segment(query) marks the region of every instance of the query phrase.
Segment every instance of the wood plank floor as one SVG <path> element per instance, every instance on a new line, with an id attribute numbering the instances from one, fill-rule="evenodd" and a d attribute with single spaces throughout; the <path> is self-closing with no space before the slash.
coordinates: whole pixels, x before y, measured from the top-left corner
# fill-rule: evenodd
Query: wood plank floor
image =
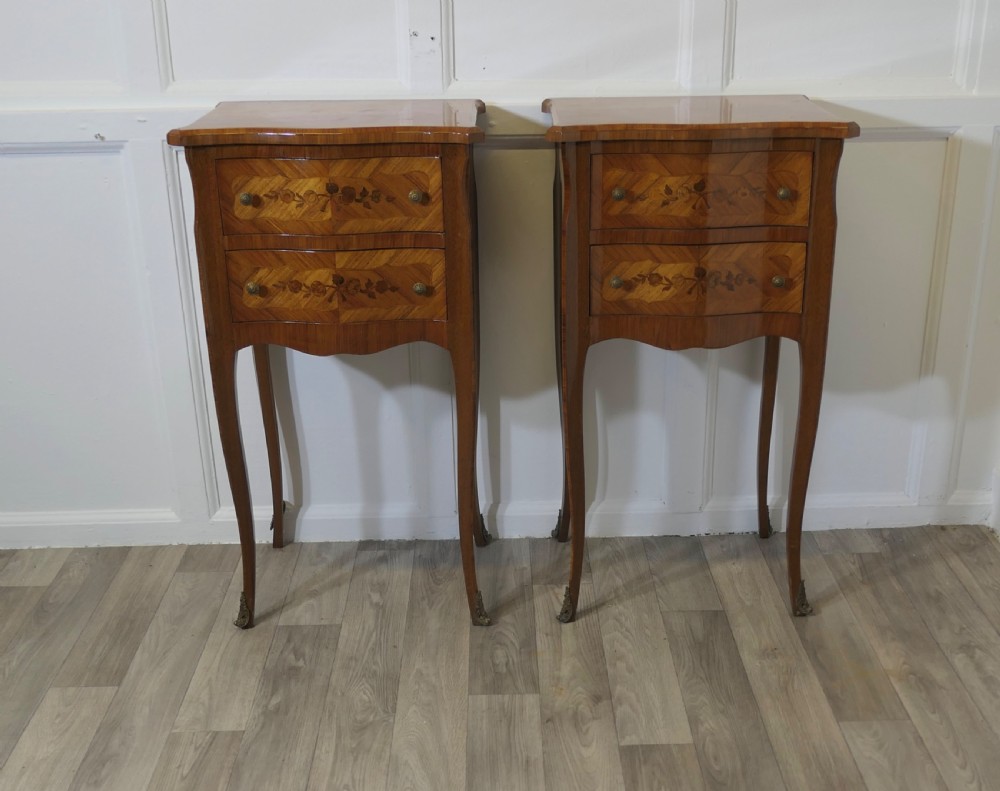
<path id="1" fill-rule="evenodd" d="M 450 791 L 728 789 L 773 790 L 1000 789 L 1000 541 L 984 527 L 929 527 L 806 534 L 802 565 L 815 616 L 793 620 L 784 599 L 784 540 L 746 535 L 682 538 L 591 539 L 577 622 L 562 626 L 555 619 L 568 566 L 568 546 L 545 540 L 507 539 L 479 551 L 481 583 L 495 625 L 484 630 L 468 623 L 457 542 L 370 542 L 258 548 L 258 625 L 246 633 L 233 627 L 240 586 L 239 550 L 220 546 L 0 551 L 0 791 L 272 791 Z"/>

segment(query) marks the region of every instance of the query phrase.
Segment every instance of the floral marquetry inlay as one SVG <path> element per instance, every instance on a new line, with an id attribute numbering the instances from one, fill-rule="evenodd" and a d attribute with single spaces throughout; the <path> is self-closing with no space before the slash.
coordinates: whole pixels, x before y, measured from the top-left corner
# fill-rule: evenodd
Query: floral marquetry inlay
<path id="1" fill-rule="evenodd" d="M 675 275 L 665 274 L 655 271 L 637 273 L 623 282 L 623 290 L 631 292 L 641 283 L 660 288 L 664 292 L 686 289 L 686 294 L 692 294 L 696 291 L 704 295 L 709 289 L 720 288 L 732 291 L 744 286 L 752 287 L 757 285 L 758 281 L 755 275 L 733 270 L 708 270 L 701 266 L 695 266 L 691 274 L 680 273 Z"/>

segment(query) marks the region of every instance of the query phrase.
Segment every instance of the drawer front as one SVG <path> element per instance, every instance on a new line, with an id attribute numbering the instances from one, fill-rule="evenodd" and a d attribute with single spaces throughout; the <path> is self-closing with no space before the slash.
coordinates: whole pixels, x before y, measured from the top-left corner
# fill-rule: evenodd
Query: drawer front
<path id="1" fill-rule="evenodd" d="M 594 228 L 708 228 L 771 225 L 806 226 L 809 219 L 812 154 L 800 151 L 699 154 L 608 154 L 593 156 L 592 224 Z"/>
<path id="2" fill-rule="evenodd" d="M 230 301 L 234 321 L 292 321 L 322 323 L 410 320 L 442 320 L 446 318 L 445 264 L 444 251 L 436 249 L 401 249 L 337 252 L 267 251 L 238 251 L 227 254 Z"/>
<path id="3" fill-rule="evenodd" d="M 226 159 L 217 161 L 217 173 L 223 226 L 225 234 L 342 234 L 410 231 L 443 232 L 440 159 L 433 157 L 384 157 L 373 158 L 325 160 L 295 159 Z"/>
<path id="4" fill-rule="evenodd" d="M 607 245 L 591 247 L 591 313 L 596 314 L 637 314 L 683 316 L 704 316 L 752 313 L 801 313 L 802 307 L 806 245 L 801 243 L 766 243 L 677 246 L 640 245 Z"/>

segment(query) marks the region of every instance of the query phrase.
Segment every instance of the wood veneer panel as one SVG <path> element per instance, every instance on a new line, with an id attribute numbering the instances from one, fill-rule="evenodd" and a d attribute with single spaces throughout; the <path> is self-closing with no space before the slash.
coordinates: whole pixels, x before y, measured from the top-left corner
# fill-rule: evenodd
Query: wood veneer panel
<path id="1" fill-rule="evenodd" d="M 802 544 L 802 561 L 803 577 L 809 581 L 811 600 L 816 607 L 822 606 L 822 618 L 797 618 L 793 623 L 838 721 L 906 720 L 907 715 L 877 656 L 866 638 L 811 535 L 806 532 Z M 776 585 L 784 585 L 787 578 L 787 568 L 784 548 L 779 540 L 760 540 L 759 545 L 767 561 Z"/>
<path id="2" fill-rule="evenodd" d="M 468 709 L 469 620 L 467 613 L 458 547 L 451 542 L 418 542 L 414 553 L 406 630 L 402 646 L 405 659 L 402 664 L 390 758 L 387 787 L 393 789 L 464 788 L 466 776 L 466 740 Z"/>
<path id="3" fill-rule="evenodd" d="M 719 593 L 729 617 L 733 635 L 757 701 L 766 730 L 787 787 L 831 790 L 863 789 L 864 785 L 829 704 L 796 631 L 780 593 L 755 542 L 746 536 L 703 538 L 703 544 Z"/>
<path id="4" fill-rule="evenodd" d="M 339 640 L 309 776 L 308 791 L 324 791 L 333 787 L 345 791 L 378 791 L 386 786 L 398 694 L 411 583 L 413 549 L 408 546 L 387 550 L 359 551 L 356 557 Z"/>
<path id="5" fill-rule="evenodd" d="M 25 620 L 16 639 L 11 641 L 0 656 L 0 742 L 0 765 L 4 764 L 23 730 L 36 709 L 121 565 L 127 553 L 127 548 L 72 549 L 54 579 Z"/>
<path id="6" fill-rule="evenodd" d="M 668 640 L 666 635 L 642 542 L 614 538 L 591 540 L 589 549 L 595 588 L 601 602 L 598 613 L 619 744 L 668 744 L 691 743 L 692 738 Z"/>
<path id="7" fill-rule="evenodd" d="M 161 547 L 131 547 L 120 569 L 66 660 L 54 683 L 58 686 L 118 686 L 123 679 L 185 552 L 182 546 Z"/>
<path id="8" fill-rule="evenodd" d="M 827 560 L 862 629 L 877 654 L 910 718 L 949 789 L 991 789 L 1000 775 L 1000 743 L 911 601 L 896 579 L 886 558 L 878 554 L 828 555 Z"/>
<path id="9" fill-rule="evenodd" d="M 725 612 L 664 612 L 663 619 L 675 661 L 681 690 L 706 789 L 771 789 L 779 791 L 785 787 L 752 690 Z"/>
<path id="10" fill-rule="evenodd" d="M 217 572 L 176 574 L 164 596 L 74 779 L 71 791 L 134 791 L 148 785 L 179 709 L 229 582 L 229 575 Z"/>
<path id="11" fill-rule="evenodd" d="M 340 626 L 278 626 L 274 634 L 274 639 L 254 702 L 253 709 L 230 780 L 232 789 L 281 789 L 285 791 L 305 790 L 307 782 L 338 642 Z M 283 756 L 281 762 L 273 760 L 272 751 Z"/>
<path id="12" fill-rule="evenodd" d="M 469 695 L 467 758 L 467 791 L 482 791 L 486 789 L 502 789 L 506 791 L 545 791 L 545 783 L 542 752 L 542 728 L 538 694 L 507 694 L 503 695 Z"/>
<path id="13" fill-rule="evenodd" d="M 469 695 L 538 694 L 537 648 L 534 627 L 532 580 L 528 539 L 507 539 L 499 542 L 483 554 L 477 565 L 484 599 L 491 602 L 490 614 L 493 622 L 489 629 L 473 629 L 470 633 L 469 672 Z"/>
<path id="14" fill-rule="evenodd" d="M 538 645 L 540 698 L 543 748 L 546 787 L 550 789 L 574 789 L 578 791 L 601 791 L 624 786 L 612 701 L 594 592 L 591 584 L 582 584 L 580 594 L 580 607 L 574 623 L 562 624 L 553 617 L 563 602 L 564 586 L 534 585 L 536 631 Z"/>

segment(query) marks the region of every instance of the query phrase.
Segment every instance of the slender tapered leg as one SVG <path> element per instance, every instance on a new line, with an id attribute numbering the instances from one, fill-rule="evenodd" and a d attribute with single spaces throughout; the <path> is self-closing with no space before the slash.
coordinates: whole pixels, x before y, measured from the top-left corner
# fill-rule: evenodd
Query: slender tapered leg
<path id="1" fill-rule="evenodd" d="M 221 442 L 234 503 L 242 552 L 243 588 L 238 616 L 233 624 L 244 629 L 252 628 L 254 621 L 255 595 L 255 560 L 254 529 L 249 487 L 239 421 L 236 388 L 235 369 L 237 350 L 226 344 L 215 344 L 209 339 L 210 366 Z"/>
<path id="2" fill-rule="evenodd" d="M 780 347 L 780 337 L 769 336 L 764 338 L 765 350 L 762 383 L 760 419 L 758 442 L 757 475 L 758 530 L 761 538 L 769 538 L 774 532 L 771 524 L 767 501 L 769 462 Z"/>
<path id="3" fill-rule="evenodd" d="M 808 338 L 804 338 L 799 345 L 801 372 L 799 404 L 789 495 L 786 541 L 789 595 L 793 615 L 804 616 L 812 613 L 812 608 L 807 599 L 801 575 L 800 558 L 801 537 L 805 500 L 818 425 L 825 364 L 825 343 L 817 342 L 810 343 Z"/>
<path id="4" fill-rule="evenodd" d="M 283 489 L 280 444 L 268 346 L 263 344 L 253 346 L 253 355 L 264 428 L 271 484 L 273 512 L 271 526 L 273 534 L 273 546 L 278 549 L 284 546 L 283 516 L 285 509 L 285 503 L 283 499 Z"/>
<path id="5" fill-rule="evenodd" d="M 570 579 L 558 619 L 565 623 L 572 621 L 576 613 L 582 575 L 585 546 L 585 475 L 582 406 L 583 374 L 586 351 L 577 329 L 569 329 L 566 334 L 568 351 L 561 375 L 564 379 L 561 399 L 565 472 L 564 495 L 564 509 L 568 504 L 568 510 L 563 515 L 564 523 L 570 523 L 571 553 Z"/>
<path id="6" fill-rule="evenodd" d="M 562 503 L 557 518 L 557 522 L 551 533 L 551 537 L 560 542 L 565 542 L 569 539 L 570 517 L 570 512 L 568 470 L 564 462 L 564 469 Z M 562 353 L 561 348 L 564 343 L 561 324 L 558 320 L 559 313 L 558 306 L 558 287 L 557 290 L 557 300 L 556 353 L 558 390 L 560 405 L 560 421 L 564 444 L 567 430 L 566 423 L 564 392 L 562 370 Z"/>
<path id="7" fill-rule="evenodd" d="M 478 416 L 478 345 L 473 337 L 454 346 L 451 351 L 455 383 L 455 396 L 457 419 L 457 494 L 460 544 L 467 595 L 471 618 L 475 625 L 488 625 L 492 622 L 485 609 L 477 581 L 474 554 L 475 534 L 478 529 L 485 531 L 480 511 L 476 470 L 476 447 Z"/>

